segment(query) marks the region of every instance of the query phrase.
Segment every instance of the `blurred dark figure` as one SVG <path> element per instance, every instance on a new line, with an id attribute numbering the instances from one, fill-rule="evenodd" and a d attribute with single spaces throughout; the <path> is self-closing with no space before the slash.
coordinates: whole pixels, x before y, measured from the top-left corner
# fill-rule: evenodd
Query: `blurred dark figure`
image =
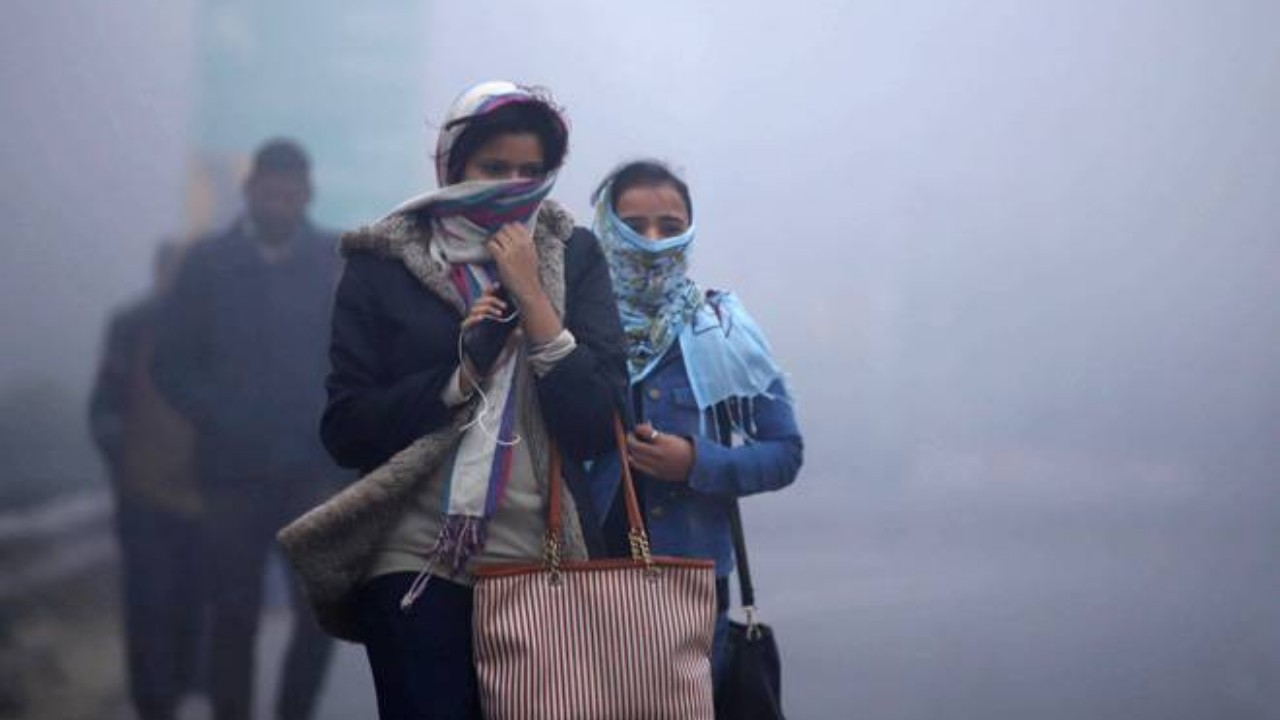
<path id="1" fill-rule="evenodd" d="M 331 300 L 339 270 L 335 236 L 312 227 L 304 214 L 312 196 L 307 155 L 294 141 L 274 140 L 259 148 L 243 188 L 247 212 L 226 231 L 194 246 L 162 314 L 153 371 L 156 383 L 172 404 L 197 427 L 197 472 L 207 509 L 212 611 L 210 686 L 216 720 L 244 720 L 251 715 L 255 649 L 263 596 L 263 572 L 278 529 L 337 489 L 339 475 L 318 440 L 317 426 L 323 408 Z M 294 622 L 276 707 L 280 720 L 301 720 L 311 716 L 333 646 L 317 624 L 296 586 L 293 590 Z"/>
<path id="2" fill-rule="evenodd" d="M 141 720 L 172 720 L 180 701 L 196 682 L 204 603 L 201 575 L 191 570 L 202 566 L 200 516 L 203 509 L 195 478 L 192 428 L 160 395 L 151 380 L 149 368 L 154 352 L 159 314 L 176 274 L 182 251 L 176 243 L 162 243 L 155 257 L 153 288 L 147 296 L 116 313 L 110 322 L 90 405 L 90 425 L 95 440 L 109 468 L 116 504 L 116 526 L 122 557 L 125 640 L 128 678 L 132 700 Z"/>

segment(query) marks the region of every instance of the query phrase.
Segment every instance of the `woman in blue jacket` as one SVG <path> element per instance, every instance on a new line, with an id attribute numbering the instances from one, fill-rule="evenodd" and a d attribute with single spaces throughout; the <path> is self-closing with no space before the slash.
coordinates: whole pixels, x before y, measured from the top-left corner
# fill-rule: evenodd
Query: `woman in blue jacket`
<path id="1" fill-rule="evenodd" d="M 784 487 L 794 480 L 802 463 L 803 445 L 784 380 L 761 330 L 732 293 L 702 290 L 686 273 L 695 231 L 691 198 L 687 185 L 662 163 L 648 160 L 627 163 L 607 176 L 592 198 L 596 206 L 595 229 L 607 258 L 627 344 L 634 428 L 628 439 L 628 459 L 635 473 L 654 553 L 715 560 L 719 609 L 713 666 L 720 677 L 727 628 L 728 576 L 734 565 L 729 515 L 736 498 Z M 619 471 L 617 455 L 593 466 L 595 503 L 602 512 L 611 507 L 610 524 L 617 525 L 620 517 L 614 502 Z"/>

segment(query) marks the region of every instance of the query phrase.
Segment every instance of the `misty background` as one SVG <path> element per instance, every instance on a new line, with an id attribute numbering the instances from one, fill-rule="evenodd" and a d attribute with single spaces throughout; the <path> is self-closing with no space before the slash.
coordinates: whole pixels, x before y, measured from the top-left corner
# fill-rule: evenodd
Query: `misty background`
<path id="1" fill-rule="evenodd" d="M 590 190 L 619 160 L 655 155 L 682 169 L 691 186 L 699 231 L 692 274 L 705 286 L 735 289 L 768 334 L 789 376 L 807 446 L 806 466 L 794 487 L 744 503 L 761 607 L 783 645 L 785 703 L 794 718 L 1280 718 L 1280 486 L 1280 5 L 1262 0 L 921 0 L 902 2 L 518 2 L 252 3 L 245 0 L 138 0 L 127 5 L 19 0 L 7 4 L 0 30 L 0 209 L 5 227 L 0 293 L 0 512 L 17 518 L 61 497 L 107 487 L 85 429 L 85 403 L 109 310 L 145 289 L 157 240 L 216 228 L 234 213 L 236 165 L 268 136 L 299 136 L 314 158 L 317 222 L 341 229 L 368 222 L 429 185 L 436 124 L 459 89 L 499 77 L 549 87 L 572 121 L 571 152 L 554 194 L 588 224 Z M 372 717 L 370 682 L 358 648 L 343 649 L 321 711 L 328 717 Z"/>

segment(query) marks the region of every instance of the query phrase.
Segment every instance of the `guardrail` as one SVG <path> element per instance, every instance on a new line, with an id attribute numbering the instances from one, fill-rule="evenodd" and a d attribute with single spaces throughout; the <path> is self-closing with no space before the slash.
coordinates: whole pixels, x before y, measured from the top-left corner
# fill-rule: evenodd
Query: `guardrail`
<path id="1" fill-rule="evenodd" d="M 108 491 L 94 490 L 65 495 L 40 506 L 22 511 L 0 513 L 0 602 L 16 600 L 34 595 L 47 588 L 86 572 L 94 566 L 106 562 L 114 562 L 117 550 L 112 531 L 113 502 Z"/>

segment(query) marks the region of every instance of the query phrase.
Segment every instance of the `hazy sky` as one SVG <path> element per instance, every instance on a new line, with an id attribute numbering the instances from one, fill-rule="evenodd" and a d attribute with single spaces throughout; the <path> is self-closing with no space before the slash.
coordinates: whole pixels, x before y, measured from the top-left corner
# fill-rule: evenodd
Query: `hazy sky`
<path id="1" fill-rule="evenodd" d="M 4 23 L 0 24 L 0 88 L 5 102 L 0 134 L 0 208 L 6 221 L 5 258 L 0 274 L 0 384 L 35 373 L 83 388 L 96 358 L 100 329 L 108 308 L 142 287 L 148 275 L 150 252 L 160 235 L 181 228 L 189 94 L 189 36 L 185 4 L 147 0 L 124 9 L 96 3 L 20 1 L 6 4 Z"/>

